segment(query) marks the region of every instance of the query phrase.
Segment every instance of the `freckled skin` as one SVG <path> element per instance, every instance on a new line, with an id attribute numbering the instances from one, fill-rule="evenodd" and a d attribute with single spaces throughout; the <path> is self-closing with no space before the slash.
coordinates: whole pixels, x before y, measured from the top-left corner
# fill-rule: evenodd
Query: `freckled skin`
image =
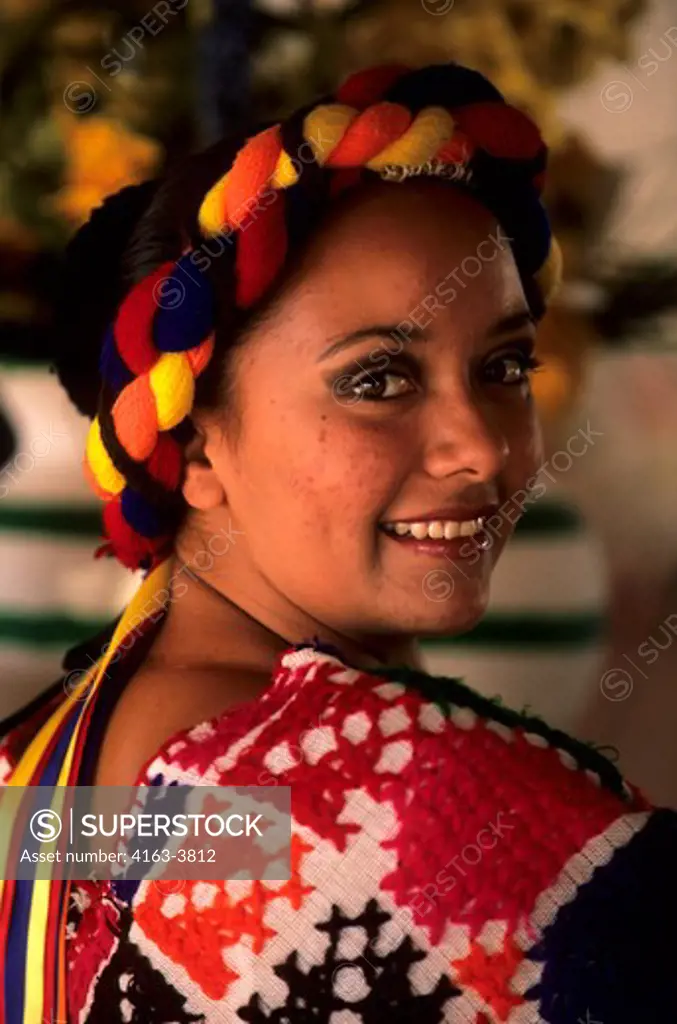
<path id="1" fill-rule="evenodd" d="M 223 490 L 223 502 L 200 513 L 202 533 L 208 535 L 228 523 L 243 534 L 229 552 L 216 584 L 285 635 L 295 631 L 309 637 L 319 624 L 352 638 L 396 637 L 465 631 L 479 620 L 488 602 L 491 571 L 513 527 L 506 521 L 496 544 L 462 572 L 442 559 L 414 554 L 378 530 L 379 521 L 412 517 L 446 505 L 474 506 L 504 500 L 524 487 L 539 465 L 541 442 L 528 384 L 487 383 L 482 366 L 495 354 L 534 334 L 533 325 L 488 337 L 495 322 L 526 305 L 517 269 L 506 243 L 473 279 L 459 270 L 454 302 L 420 305 L 442 280 L 499 228 L 491 214 L 464 193 L 442 182 L 415 180 L 399 185 L 377 183 L 349 197 L 315 237 L 305 256 L 301 275 L 284 289 L 269 318 L 254 330 L 233 364 L 240 420 L 236 440 L 229 430 L 226 411 L 217 424 L 204 417 L 205 452 Z M 403 346 L 420 364 L 420 379 L 411 394 L 381 401 L 340 401 L 332 382 L 357 361 L 371 369 L 370 354 L 384 349 L 383 339 L 372 336 L 318 363 L 319 356 L 335 339 L 371 324 L 398 325 L 415 309 L 430 338 Z M 430 600 L 423 579 L 434 568 L 454 575 L 454 593 L 445 601 Z M 394 355 L 388 370 L 396 381 L 411 375 Z"/>

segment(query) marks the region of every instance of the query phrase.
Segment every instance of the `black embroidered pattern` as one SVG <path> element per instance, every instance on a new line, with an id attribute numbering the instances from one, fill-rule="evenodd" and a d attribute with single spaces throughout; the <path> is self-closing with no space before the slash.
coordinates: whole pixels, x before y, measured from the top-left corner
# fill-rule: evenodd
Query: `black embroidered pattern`
<path id="1" fill-rule="evenodd" d="M 448 977 L 442 976 L 432 991 L 425 995 L 414 992 L 409 977 L 410 966 L 425 958 L 426 953 L 414 946 L 410 936 L 406 936 L 394 951 L 384 954 L 376 952 L 381 927 L 392 919 L 375 899 L 371 899 L 362 914 L 354 918 L 346 916 L 334 904 L 329 920 L 315 926 L 320 931 L 328 933 L 330 940 L 323 963 L 312 967 L 306 972 L 300 969 L 297 952 L 293 952 L 284 963 L 274 968 L 276 974 L 287 984 L 289 991 L 284 1005 L 269 1011 L 258 993 L 253 995 L 247 1005 L 238 1010 L 238 1018 L 251 1024 L 317 1024 L 330 1021 L 334 1012 L 349 1010 L 365 1024 L 403 1024 L 414 1021 L 424 1024 L 440 1024 L 444 1019 L 444 1005 L 450 998 L 461 994 Z M 366 953 L 348 959 L 338 954 L 339 943 L 347 929 L 363 928 L 367 936 Z M 340 973 L 347 970 L 356 976 L 352 983 L 369 989 L 361 998 L 347 1000 L 336 991 Z"/>
<path id="2" fill-rule="evenodd" d="M 126 907 L 121 910 L 121 924 L 119 944 L 110 961 L 101 973 L 95 988 L 93 1003 L 87 1018 L 97 1024 L 207 1024 L 205 1014 L 193 1015 L 184 1010 L 186 999 L 168 982 L 161 972 L 153 968 L 149 960 L 128 937 L 132 921 L 132 910 Z"/>

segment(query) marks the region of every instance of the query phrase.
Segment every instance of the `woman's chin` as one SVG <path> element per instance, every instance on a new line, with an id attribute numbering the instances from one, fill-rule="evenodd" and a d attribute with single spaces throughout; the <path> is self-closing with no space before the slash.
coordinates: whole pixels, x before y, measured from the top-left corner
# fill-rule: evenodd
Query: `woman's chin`
<path id="1" fill-rule="evenodd" d="M 417 623 L 412 632 L 428 637 L 445 636 L 465 633 L 471 630 L 480 622 L 487 610 L 489 595 L 484 589 L 481 593 L 475 591 L 467 595 L 456 593 L 450 594 L 445 600 L 429 601 L 417 611 Z"/>
<path id="2" fill-rule="evenodd" d="M 431 639 L 455 636 L 459 636 L 469 632 L 477 626 L 483 617 L 484 612 L 478 612 L 478 614 L 471 616 L 449 616 L 446 622 L 425 629 L 421 629 L 418 634 L 420 638 Z"/>

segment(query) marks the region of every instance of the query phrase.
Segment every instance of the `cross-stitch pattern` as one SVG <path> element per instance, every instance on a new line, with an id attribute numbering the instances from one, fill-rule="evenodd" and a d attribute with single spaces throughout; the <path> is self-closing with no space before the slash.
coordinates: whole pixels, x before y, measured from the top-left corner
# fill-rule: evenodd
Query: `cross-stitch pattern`
<path id="1" fill-rule="evenodd" d="M 280 656 L 272 685 L 257 700 L 175 735 L 146 763 L 137 782 L 153 785 L 199 779 L 203 784 L 288 785 L 292 787 L 292 876 L 287 882 L 189 881 L 166 887 L 152 882 L 73 883 L 68 937 L 69 1007 L 77 1024 L 141 1021 L 367 1024 L 383 1021 L 464 1022 L 471 1024 L 569 1024 L 592 1008 L 605 1024 L 669 1020 L 669 1005 L 677 1006 L 677 986 L 669 945 L 660 940 L 661 923 L 677 914 L 677 888 L 666 851 L 677 848 L 677 814 L 653 810 L 604 757 L 589 747 L 477 695 L 457 681 L 403 670 L 371 674 L 347 666 L 337 654 L 304 646 Z"/>

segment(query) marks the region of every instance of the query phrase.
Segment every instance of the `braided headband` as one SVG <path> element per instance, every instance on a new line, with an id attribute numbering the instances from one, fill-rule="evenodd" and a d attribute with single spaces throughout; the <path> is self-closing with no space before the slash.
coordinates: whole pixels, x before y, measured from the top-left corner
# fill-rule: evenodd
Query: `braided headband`
<path id="1" fill-rule="evenodd" d="M 303 227 L 312 222 L 307 203 L 312 184 L 319 208 L 372 173 L 387 181 L 400 181 L 412 175 L 440 176 L 465 184 L 496 214 L 511 238 L 513 252 L 523 280 L 533 282 L 544 308 L 560 277 L 561 258 L 540 199 L 548 154 L 538 129 L 528 117 L 512 107 L 482 75 L 451 62 L 414 71 L 398 65 L 372 68 L 350 76 L 329 101 L 316 103 L 247 139 L 230 167 L 205 195 L 197 217 L 201 238 L 225 237 L 233 244 L 234 301 L 237 308 L 246 310 L 267 294 Z M 98 411 L 89 431 L 84 468 L 93 490 L 104 500 L 104 527 L 108 541 L 97 554 L 111 553 L 128 567 L 151 569 L 170 554 L 183 468 L 182 427 L 189 424 L 197 380 L 213 353 L 214 305 L 209 275 L 194 273 L 200 251 L 193 248 L 158 268 L 134 286 L 123 301 L 104 340 L 100 367 L 103 384 Z"/>

